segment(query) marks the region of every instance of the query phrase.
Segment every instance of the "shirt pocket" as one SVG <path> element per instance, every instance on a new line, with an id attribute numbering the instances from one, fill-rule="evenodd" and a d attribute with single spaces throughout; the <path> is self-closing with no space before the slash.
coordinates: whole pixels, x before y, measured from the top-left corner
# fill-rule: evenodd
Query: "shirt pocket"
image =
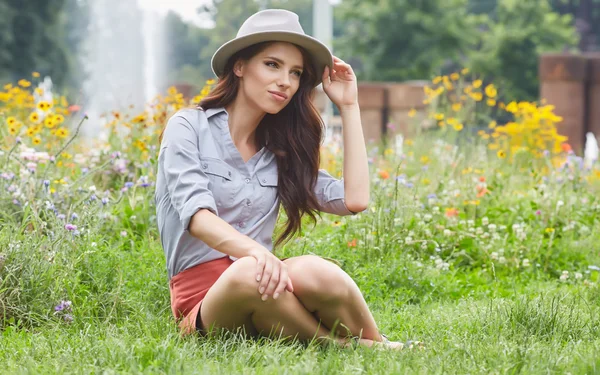
<path id="1" fill-rule="evenodd" d="M 278 187 L 278 174 L 275 172 L 257 171 L 257 176 L 259 184 L 258 193 L 259 198 L 261 201 L 261 213 L 267 213 L 275 204 L 277 199 Z"/>
<path id="2" fill-rule="evenodd" d="M 219 159 L 207 157 L 202 157 L 200 160 L 202 170 L 207 176 L 209 180 L 209 188 L 212 193 L 218 208 L 218 209 L 229 208 L 233 207 L 234 190 L 234 186 L 233 182 L 234 178 L 234 173 L 233 168 L 223 161 Z"/>

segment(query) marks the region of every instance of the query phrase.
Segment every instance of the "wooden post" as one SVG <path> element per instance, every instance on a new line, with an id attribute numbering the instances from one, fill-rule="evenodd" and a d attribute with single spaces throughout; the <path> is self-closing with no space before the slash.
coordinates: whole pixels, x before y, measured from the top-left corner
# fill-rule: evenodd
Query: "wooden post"
<path id="1" fill-rule="evenodd" d="M 539 69 L 540 85 L 540 95 L 542 99 L 546 99 L 547 103 L 555 106 L 555 113 L 563 118 L 562 122 L 556 125 L 559 133 L 568 137 L 568 142 L 576 153 L 581 154 L 583 149 L 586 121 L 586 98 L 587 60 L 583 55 L 559 53 L 561 54 L 543 54 L 540 59 Z"/>
<path id="2" fill-rule="evenodd" d="M 361 118 L 365 140 L 367 142 L 373 141 L 378 142 L 382 139 L 383 133 L 382 129 L 387 120 L 384 116 L 384 108 L 387 106 L 385 93 L 386 89 L 385 84 L 381 83 L 358 83 L 358 100 L 361 112 Z"/>
<path id="3" fill-rule="evenodd" d="M 589 67 L 589 77 L 587 95 L 588 93 L 587 102 L 587 123 L 586 132 L 592 132 L 599 141 L 600 139 L 600 53 L 591 53 L 586 55 Z"/>

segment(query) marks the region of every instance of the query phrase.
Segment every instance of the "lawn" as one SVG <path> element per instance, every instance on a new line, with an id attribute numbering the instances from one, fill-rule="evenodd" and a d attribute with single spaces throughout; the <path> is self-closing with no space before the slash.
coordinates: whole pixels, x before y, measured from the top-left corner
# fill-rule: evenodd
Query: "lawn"
<path id="1" fill-rule="evenodd" d="M 24 84 L 4 88 L 0 98 L 2 147 L 0 172 L 0 361 L 4 373 L 285 373 L 562 373 L 585 374 L 600 373 L 600 190 L 600 165 L 576 156 L 553 128 L 558 119 L 548 107 L 531 103 L 508 103 L 502 106 L 503 115 L 491 112 L 483 97 L 498 93 L 476 82 L 468 91 L 482 94 L 456 103 L 443 98 L 444 79 L 428 92 L 433 107 L 423 115 L 438 122 L 439 130 L 418 134 L 395 144 L 369 144 L 372 200 L 367 210 L 353 217 L 322 216 L 315 225 L 306 221 L 301 234 L 276 253 L 282 257 L 313 253 L 334 259 L 357 281 L 382 331 L 394 340 L 422 340 L 426 349 L 395 352 L 358 347 L 344 349 L 266 339 L 247 341 L 231 334 L 213 338 L 181 337 L 171 313 L 165 261 L 157 230 L 153 198 L 157 135 L 166 117 L 187 103 L 173 90 L 150 112 L 129 116 L 114 111 L 106 121 L 111 137 L 103 144 L 88 145 L 76 137 L 79 124 L 87 117 L 61 99 L 39 105 Z M 334 174 L 341 172 L 341 151 L 333 144 L 323 147 L 322 166 Z M 513 116 L 508 122 L 498 126 L 492 117 Z"/>

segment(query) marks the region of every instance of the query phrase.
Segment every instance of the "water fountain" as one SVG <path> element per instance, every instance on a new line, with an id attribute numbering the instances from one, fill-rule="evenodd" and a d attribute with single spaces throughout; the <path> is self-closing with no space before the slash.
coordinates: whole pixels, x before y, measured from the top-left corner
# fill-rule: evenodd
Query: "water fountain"
<path id="1" fill-rule="evenodd" d="M 140 113 L 148 102 L 157 95 L 162 83 L 160 79 L 165 75 L 160 73 L 164 67 L 159 58 L 164 55 L 162 22 L 159 15 L 147 9 L 142 9 L 136 1 L 108 0 L 93 0 L 89 5 L 91 15 L 82 58 L 87 75 L 87 79 L 83 86 L 82 110 L 88 112 L 89 120 L 82 130 L 83 136 L 98 138 L 106 137 L 106 134 L 101 134 L 106 120 L 101 118 L 102 114 L 114 111 Z"/>

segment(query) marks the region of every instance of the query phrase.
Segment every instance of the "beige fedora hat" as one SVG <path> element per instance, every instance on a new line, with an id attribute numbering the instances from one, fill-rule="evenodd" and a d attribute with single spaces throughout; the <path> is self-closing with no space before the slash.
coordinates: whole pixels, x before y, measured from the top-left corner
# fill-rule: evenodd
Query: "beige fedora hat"
<path id="1" fill-rule="evenodd" d="M 315 86 L 321 83 L 322 74 L 326 65 L 333 68 L 333 59 L 332 54 L 328 47 L 315 38 L 305 34 L 299 22 L 298 15 L 290 11 L 279 9 L 268 9 L 256 13 L 249 17 L 241 26 L 235 38 L 223 44 L 213 55 L 211 61 L 212 70 L 218 78 L 223 74 L 228 59 L 238 51 L 257 43 L 268 41 L 280 41 L 292 43 L 304 48 L 312 58 L 312 63 L 316 72 L 317 78 Z"/>

